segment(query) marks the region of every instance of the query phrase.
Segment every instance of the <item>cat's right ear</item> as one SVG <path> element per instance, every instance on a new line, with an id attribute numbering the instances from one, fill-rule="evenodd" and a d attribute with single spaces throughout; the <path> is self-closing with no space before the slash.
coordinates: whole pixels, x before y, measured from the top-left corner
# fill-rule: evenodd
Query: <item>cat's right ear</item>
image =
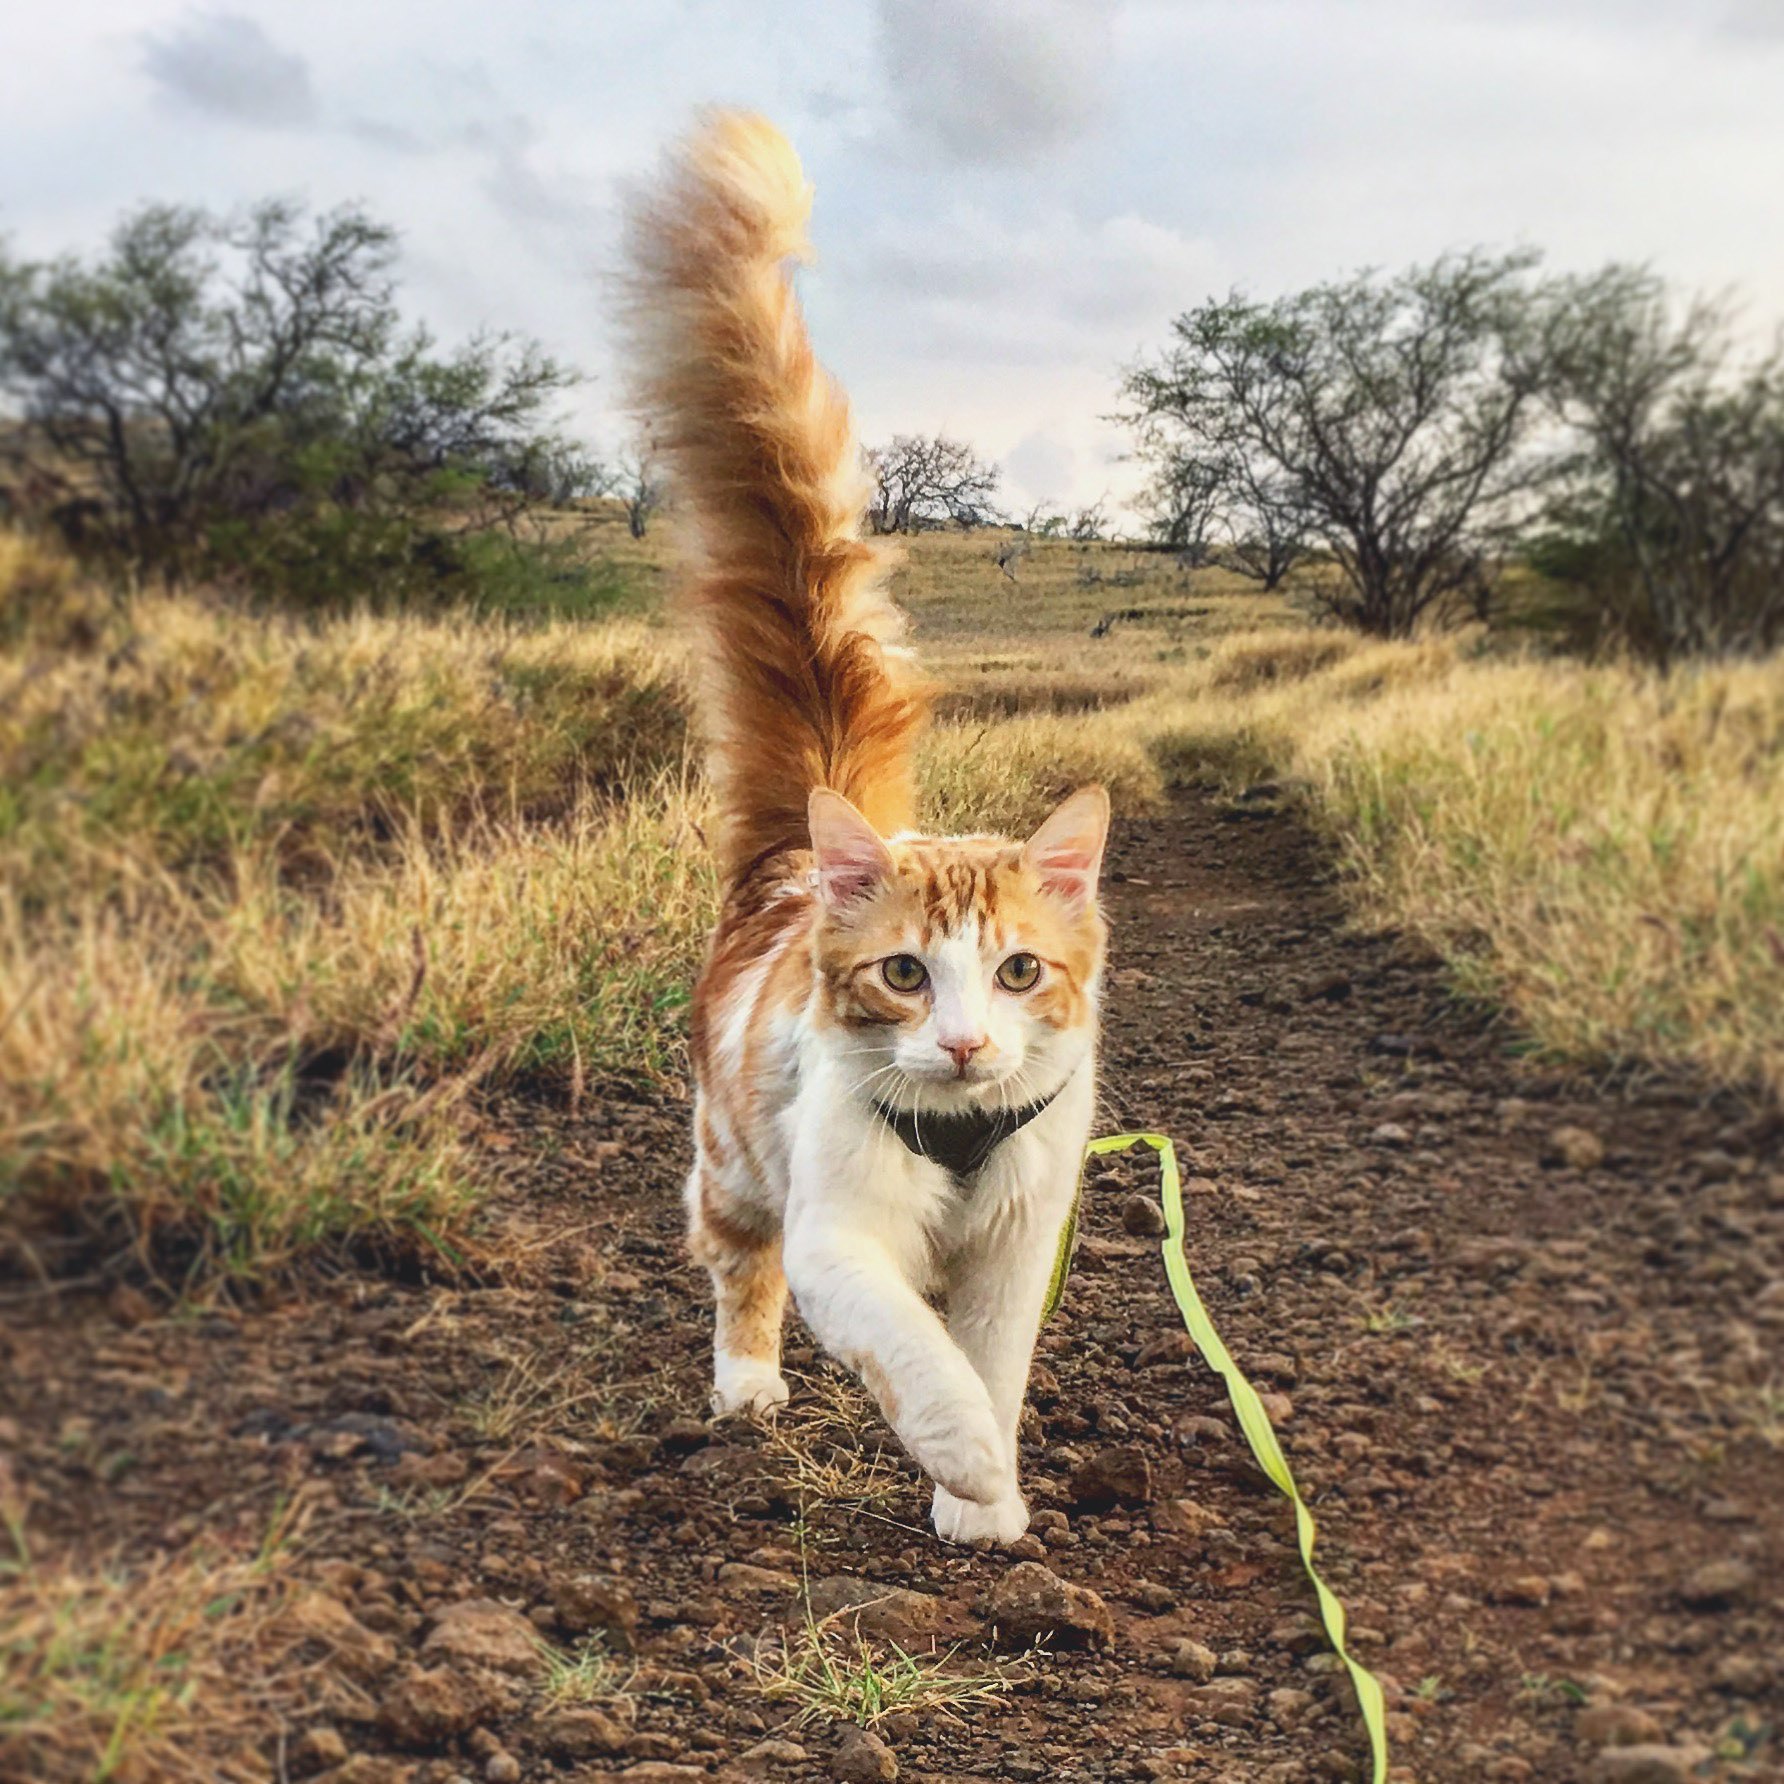
<path id="1" fill-rule="evenodd" d="M 821 897 L 828 909 L 842 910 L 866 897 L 892 877 L 896 869 L 890 852 L 871 824 L 845 797 L 829 789 L 817 788 L 809 794 L 808 819 Z"/>

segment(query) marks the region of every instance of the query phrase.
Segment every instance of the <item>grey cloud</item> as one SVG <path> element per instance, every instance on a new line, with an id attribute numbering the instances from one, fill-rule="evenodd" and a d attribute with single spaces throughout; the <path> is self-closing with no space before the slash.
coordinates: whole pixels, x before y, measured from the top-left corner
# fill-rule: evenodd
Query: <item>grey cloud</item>
<path id="1" fill-rule="evenodd" d="M 1112 55 L 1112 0 L 876 0 L 893 101 L 907 123 L 960 160 L 983 163 L 1016 163 L 1078 135 L 1100 109 Z"/>
<path id="2" fill-rule="evenodd" d="M 192 16 L 169 33 L 145 39 L 142 66 L 166 97 L 187 108 L 262 129 L 302 127 L 315 121 L 319 110 L 307 62 L 300 55 L 280 49 L 257 22 L 236 13 L 203 13 Z"/>

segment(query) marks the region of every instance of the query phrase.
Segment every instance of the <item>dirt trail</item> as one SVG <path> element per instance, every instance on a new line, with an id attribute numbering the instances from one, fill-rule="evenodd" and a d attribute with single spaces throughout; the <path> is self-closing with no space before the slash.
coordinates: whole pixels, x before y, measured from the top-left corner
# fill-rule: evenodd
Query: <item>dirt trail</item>
<path id="1" fill-rule="evenodd" d="M 1112 856 L 1114 947 L 1104 1126 L 1172 1132 L 1188 1172 L 1191 1262 L 1217 1325 L 1275 1407 L 1361 1656 L 1388 1686 L 1397 1777 L 1424 1781 L 1779 1777 L 1784 1693 L 1784 1172 L 1777 1121 L 1667 1088 L 1619 1098 L 1516 1064 L 1505 1033 L 1456 1007 L 1418 948 L 1347 929 L 1314 847 L 1265 797 L 1228 807 L 1202 797 L 1164 821 L 1121 825 Z M 974 1659 L 1018 1560 L 945 1551 L 922 1530 L 923 1489 L 872 1423 L 850 1429 L 846 1388 L 790 1333 L 802 1390 L 774 1432 L 700 1418 L 708 1308 L 676 1240 L 686 1106 L 650 1097 L 586 1109 L 518 1108 L 488 1140 L 534 1275 L 481 1289 L 345 1277 L 255 1314 L 159 1320 L 128 1294 L 104 1308 L 6 1309 L 2 1425 L 40 1549 L 143 1551 L 206 1530 L 263 1528 L 277 1494 L 296 1492 L 311 1521 L 293 1566 L 322 1590 L 311 1712 L 292 1720 L 287 1769 L 355 1784 L 501 1779 L 887 1776 L 877 1749 L 836 1757 L 831 1734 L 761 1695 L 740 1658 L 762 1628 L 798 1627 L 803 1563 L 818 1611 L 888 1593 L 867 1620 L 915 1649 L 961 1639 Z M 1010 1695 L 948 1718 L 895 1715 L 879 1729 L 904 1778 L 1312 1780 L 1356 1777 L 1363 1749 L 1350 1695 L 1314 1631 L 1286 1511 L 1247 1461 L 1216 1380 L 1184 1347 L 1150 1231 L 1147 1166 L 1115 1162 L 1087 1185 L 1081 1251 L 1063 1311 L 1043 1337 L 1024 1470 L 1039 1519 L 1027 1556 L 1106 1600 L 1111 1626 L 1029 1665 Z M 622 1701 L 549 1704 L 519 1616 L 568 1653 L 586 1632 L 633 1633 L 640 1667 Z"/>

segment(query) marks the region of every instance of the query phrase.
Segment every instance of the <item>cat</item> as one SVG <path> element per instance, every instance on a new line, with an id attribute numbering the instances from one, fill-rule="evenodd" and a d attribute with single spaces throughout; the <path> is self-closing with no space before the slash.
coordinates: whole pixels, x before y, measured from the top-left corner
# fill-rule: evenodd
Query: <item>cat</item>
<path id="1" fill-rule="evenodd" d="M 710 1274 L 716 1301 L 713 1405 L 717 1412 L 767 1412 L 789 1399 L 779 1356 L 788 1288 L 813 1335 L 862 1380 L 900 1441 L 933 1482 L 932 1524 L 945 1541 L 1008 1545 L 1029 1527 L 1017 1470 L 1017 1433 L 1039 1318 L 1092 1118 L 1098 1001 L 1106 937 L 1096 892 L 1110 809 L 1100 786 L 1077 790 L 1026 841 L 916 832 L 913 755 L 932 694 L 900 640 L 904 620 L 887 593 L 888 552 L 861 533 L 868 488 L 845 397 L 814 360 L 787 263 L 803 257 L 811 191 L 790 145 L 761 117 L 712 112 L 629 205 L 627 309 L 637 411 L 670 468 L 692 560 L 681 606 L 695 643 L 695 709 L 715 798 L 722 909 L 691 1010 L 695 1158 L 685 1191 L 691 1251 Z"/>

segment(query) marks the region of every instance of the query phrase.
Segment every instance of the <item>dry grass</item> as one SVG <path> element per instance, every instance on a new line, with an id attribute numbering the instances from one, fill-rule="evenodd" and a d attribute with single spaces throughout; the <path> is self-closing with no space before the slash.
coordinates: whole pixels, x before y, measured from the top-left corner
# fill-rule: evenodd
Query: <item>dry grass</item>
<path id="1" fill-rule="evenodd" d="M 296 1642 L 279 1624 L 288 1593 L 276 1541 L 247 1558 L 193 1553 L 162 1558 L 138 1568 L 78 1569 L 33 1560 L 19 1525 L 11 1524 L 13 1557 L 0 1565 L 0 1775 L 47 1784 L 270 1784 L 276 1772 L 269 1759 L 297 1701 Z"/>
<path id="2" fill-rule="evenodd" d="M 458 1243 L 480 1192 L 459 1106 L 479 1086 L 543 1073 L 573 1088 L 616 1069 L 663 1077 L 677 1069 L 680 1011 L 710 916 L 713 889 L 700 834 L 700 793 L 684 783 L 677 659 L 638 624 L 583 627 L 358 615 L 302 625 L 177 594 L 110 599 L 37 546 L 0 538 L 0 1205 L 16 1242 L 51 1269 L 70 1227 L 116 1236 L 116 1215 L 144 1258 L 172 1259 L 189 1278 L 261 1276 L 320 1240 Z"/>
<path id="3" fill-rule="evenodd" d="M 591 626 L 363 615 L 299 624 L 176 593 L 111 598 L 30 542 L 0 533 L 0 1199 L 15 1230 L 31 1210 L 109 1209 L 139 1242 L 177 1234 L 183 1267 L 252 1278 L 316 1242 L 369 1237 L 459 1244 L 479 1198 L 478 1168 L 459 1138 L 465 1097 L 524 1076 L 580 1088 L 605 1072 L 678 1073 L 682 1011 L 714 904 L 699 785 L 685 773 L 676 649 L 639 620 Z M 1652 678 L 1631 670 L 1494 659 L 1469 638 L 1385 646 L 1295 623 L 1295 603 L 1125 547 L 1028 540 L 1011 579 L 997 565 L 1013 534 L 932 534 L 911 542 L 899 584 L 923 652 L 957 691 L 922 749 L 926 817 L 940 829 L 1025 831 L 1074 784 L 1103 779 L 1124 813 L 1154 810 L 1173 781 L 1288 779 L 1341 850 L 1361 910 L 1435 939 L 1468 990 L 1507 1002 L 1543 1050 L 1596 1062 L 1685 1062 L 1718 1081 L 1784 1086 L 1784 672 L 1777 663 Z M 661 532 L 623 547 L 661 580 L 668 560 Z"/>
<path id="4" fill-rule="evenodd" d="M 1142 809 L 1164 781 L 1287 779 L 1340 851 L 1358 909 L 1369 919 L 1414 929 L 1444 950 L 1464 991 L 1505 1004 L 1544 1053 L 1599 1065 L 1686 1065 L 1712 1081 L 1784 1092 L 1784 661 L 1690 669 L 1663 679 L 1640 669 L 1492 657 L 1471 636 L 1395 644 L 1289 629 L 1216 641 L 1162 684 L 1118 710 L 1092 717 L 1030 715 L 990 729 L 969 749 L 942 732 L 928 782 L 944 812 L 1029 814 L 1069 780 L 1106 777 L 1127 809 Z"/>
<path id="5" fill-rule="evenodd" d="M 1023 1672 L 1019 1664 L 993 1663 L 970 1669 L 956 1665 L 957 1650 L 913 1656 L 895 1643 L 877 1643 L 858 1633 L 844 1635 L 830 1620 L 808 1620 L 798 1631 L 762 1640 L 742 1658 L 755 1683 L 767 1698 L 795 1703 L 799 1722 L 851 1722 L 868 1729 L 898 1711 L 943 1716 L 1011 1692 Z"/>
<path id="6" fill-rule="evenodd" d="M 0 868 L 20 895 L 44 904 L 133 873 L 215 866 L 239 851 L 274 847 L 284 865 L 380 841 L 393 819 L 427 825 L 478 808 L 545 816 L 563 809 L 583 788 L 607 789 L 680 758 L 683 733 L 675 659 L 642 625 L 522 627 L 501 621 L 359 614 L 316 623 L 250 613 L 191 594 L 137 595 L 114 602 L 70 580 L 56 609 L 41 594 L 43 556 L 13 542 L 0 562 L 0 611 L 27 605 L 35 618 L 0 654 Z M 3 580 L 10 573 L 29 582 L 24 596 Z"/>

